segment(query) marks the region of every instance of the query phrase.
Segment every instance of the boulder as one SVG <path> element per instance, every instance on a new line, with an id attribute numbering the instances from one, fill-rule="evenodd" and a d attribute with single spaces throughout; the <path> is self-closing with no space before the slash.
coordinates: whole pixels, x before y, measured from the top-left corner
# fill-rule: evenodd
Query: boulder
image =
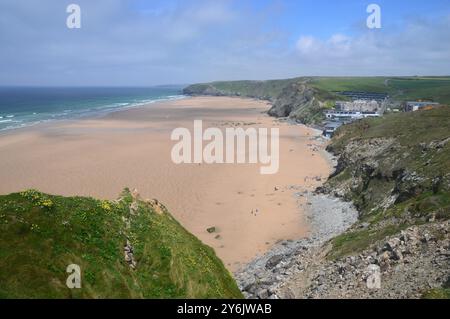
<path id="1" fill-rule="evenodd" d="M 275 267 L 283 260 L 283 256 L 281 255 L 276 255 L 269 258 L 269 259 L 266 263 L 266 269 L 271 269 Z"/>

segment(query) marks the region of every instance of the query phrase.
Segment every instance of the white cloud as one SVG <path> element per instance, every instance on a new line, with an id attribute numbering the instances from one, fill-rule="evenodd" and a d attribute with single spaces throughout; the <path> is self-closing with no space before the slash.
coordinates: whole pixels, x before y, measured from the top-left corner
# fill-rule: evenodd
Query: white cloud
<path id="1" fill-rule="evenodd" d="M 416 20 L 409 23 L 400 31 L 368 30 L 355 36 L 351 36 L 343 34 L 335 34 L 324 40 L 310 36 L 300 36 L 296 46 L 297 56 L 297 64 L 305 66 L 311 74 L 322 75 L 402 75 L 429 74 L 446 75 L 450 74 L 450 15 L 436 21 Z"/>
<path id="2" fill-rule="evenodd" d="M 321 41 L 317 39 L 312 36 L 301 36 L 297 42 L 297 48 L 299 52 L 305 55 L 309 55 L 314 54 L 318 51 L 323 47 L 323 43 L 321 43 Z"/>
<path id="3" fill-rule="evenodd" d="M 413 21 L 404 27 L 403 31 L 382 29 L 362 32 L 356 35 L 332 32 L 328 38 L 323 39 L 310 35 L 296 35 L 290 30 L 277 26 L 274 20 L 281 19 L 270 6 L 257 11 L 236 5 L 237 1 L 225 0 L 209 0 L 181 1 L 152 9 L 138 10 L 130 6 L 129 0 L 76 0 L 82 10 L 82 29 L 75 31 L 65 28 L 67 2 L 58 0 L 0 0 L 0 85 L 16 84 L 49 85 L 146 85 L 166 83 L 184 83 L 217 80 L 281 78 L 305 75 L 394 75 L 419 74 L 450 74 L 450 16 L 432 21 L 422 20 Z"/>

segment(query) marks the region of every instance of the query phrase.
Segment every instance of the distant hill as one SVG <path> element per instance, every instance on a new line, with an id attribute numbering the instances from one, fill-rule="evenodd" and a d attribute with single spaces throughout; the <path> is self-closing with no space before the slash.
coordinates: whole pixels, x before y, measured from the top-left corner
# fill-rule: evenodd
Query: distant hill
<path id="1" fill-rule="evenodd" d="M 118 201 L 104 201 L 83 197 L 65 197 L 48 195 L 32 190 L 0 197 L 0 298 L 242 298 L 241 294 L 234 280 L 211 248 L 205 245 L 187 231 L 156 201 L 145 201 L 126 189 Z M 81 289 L 69 289 L 66 285 L 66 269 L 71 263 L 81 266 Z"/>
<path id="2" fill-rule="evenodd" d="M 297 78 L 293 79 L 260 81 L 222 81 L 200 84 L 194 84 L 187 87 L 183 90 L 184 94 L 191 95 L 201 95 L 224 96 L 238 96 L 255 98 L 269 100 L 274 100 L 280 95 L 284 88 L 293 83 L 301 81 L 301 78 Z"/>
<path id="3" fill-rule="evenodd" d="M 323 120 L 323 110 L 331 107 L 336 99 L 346 99 L 342 96 L 338 96 L 336 92 L 349 91 L 359 91 L 383 93 L 389 94 L 394 101 L 401 101 L 422 99 L 429 100 L 445 104 L 450 104 L 450 77 L 301 77 L 292 79 L 260 81 L 227 81 L 196 84 L 186 87 L 183 92 L 188 95 L 233 96 L 247 97 L 268 100 L 274 104 L 269 112 L 271 116 L 284 117 L 288 116 L 306 124 L 317 123 Z"/>

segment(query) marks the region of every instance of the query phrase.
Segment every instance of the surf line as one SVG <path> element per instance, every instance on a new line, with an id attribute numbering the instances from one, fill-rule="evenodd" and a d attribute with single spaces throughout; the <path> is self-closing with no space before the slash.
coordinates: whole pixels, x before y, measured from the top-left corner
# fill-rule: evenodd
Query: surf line
<path id="1" fill-rule="evenodd" d="M 237 127 L 225 128 L 225 135 L 221 129 L 212 127 L 203 130 L 203 124 L 202 120 L 194 120 L 193 135 L 188 128 L 177 128 L 172 131 L 171 138 L 172 141 L 179 141 L 173 147 L 171 153 L 172 161 L 176 164 L 244 164 L 261 164 L 260 170 L 260 174 L 265 175 L 271 175 L 278 173 L 280 160 L 279 149 L 279 128 L 258 128 L 249 128 L 245 129 Z M 209 142 L 204 148 L 203 142 Z"/>

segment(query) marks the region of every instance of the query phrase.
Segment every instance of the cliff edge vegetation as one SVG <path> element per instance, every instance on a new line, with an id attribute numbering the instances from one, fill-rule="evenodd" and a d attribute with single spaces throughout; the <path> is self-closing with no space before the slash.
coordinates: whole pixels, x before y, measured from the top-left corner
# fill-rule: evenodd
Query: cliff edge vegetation
<path id="1" fill-rule="evenodd" d="M 206 246 L 181 226 L 157 200 L 143 200 L 135 193 L 125 190 L 117 201 L 107 201 L 84 197 L 66 197 L 49 195 L 33 190 L 21 192 L 0 197 L 0 298 L 242 298 L 241 293 L 232 277 L 210 247 Z M 71 263 L 81 267 L 81 289 L 70 289 L 65 285 L 69 274 L 66 270 Z"/>
<path id="2" fill-rule="evenodd" d="M 432 110 L 388 115 L 382 118 L 366 119 L 341 127 L 333 138 L 328 150 L 339 157 L 337 168 L 322 190 L 353 202 L 361 213 L 359 223 L 364 227 L 342 235 L 334 240 L 333 256 L 338 256 L 364 249 L 371 243 L 389 234 L 393 234 L 410 226 L 425 223 L 429 221 L 450 219 L 450 107 L 444 106 Z"/>

